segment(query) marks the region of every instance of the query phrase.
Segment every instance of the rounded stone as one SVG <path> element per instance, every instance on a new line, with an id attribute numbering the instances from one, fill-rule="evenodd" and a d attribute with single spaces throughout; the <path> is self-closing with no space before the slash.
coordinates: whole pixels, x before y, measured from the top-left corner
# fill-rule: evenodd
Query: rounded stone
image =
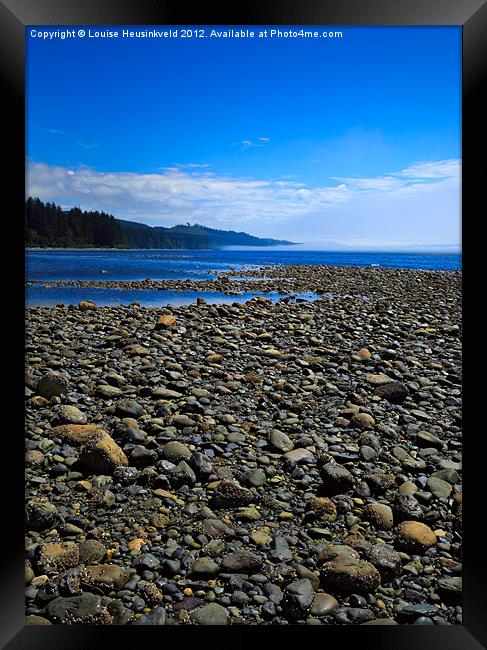
<path id="1" fill-rule="evenodd" d="M 321 568 L 320 577 L 320 583 L 323 588 L 329 588 L 339 593 L 348 594 L 354 593 L 363 594 L 374 592 L 380 584 L 381 578 L 379 571 L 373 565 L 366 561 L 344 556 L 340 556 L 324 564 Z"/>
<path id="2" fill-rule="evenodd" d="M 447 498 L 451 495 L 452 487 L 448 482 L 436 477 L 429 477 L 427 481 L 427 486 L 429 490 L 435 497 L 442 498 Z"/>
<path id="3" fill-rule="evenodd" d="M 346 468 L 339 464 L 335 463 L 327 463 L 320 471 L 324 491 L 330 496 L 333 496 L 337 494 L 342 494 L 353 488 L 354 484 L 354 479 L 352 474 Z"/>
<path id="4" fill-rule="evenodd" d="M 50 371 L 40 378 L 36 384 L 35 393 L 40 396 L 48 399 L 52 397 L 59 397 L 67 391 L 69 384 L 68 378 L 64 375 L 55 371 Z"/>
<path id="5" fill-rule="evenodd" d="M 401 573 L 402 564 L 401 557 L 392 547 L 386 544 L 380 543 L 371 546 L 367 553 L 367 560 L 378 569 L 384 579 L 389 580 L 397 576 Z"/>
<path id="6" fill-rule="evenodd" d="M 395 381 L 376 387 L 376 394 L 383 399 L 384 399 L 391 403 L 395 404 L 399 404 L 405 401 L 409 393 L 408 387 L 400 382 Z"/>
<path id="7" fill-rule="evenodd" d="M 201 557 L 195 561 L 191 570 L 191 574 L 202 575 L 213 575 L 219 572 L 219 568 L 218 564 L 209 558 Z"/>
<path id="8" fill-rule="evenodd" d="M 69 424 L 78 424 L 82 425 L 87 423 L 87 416 L 78 409 L 77 407 L 69 405 L 64 405 L 59 408 L 58 415 L 61 422 Z"/>
<path id="9" fill-rule="evenodd" d="M 162 456 L 166 459 L 172 462 L 191 458 L 192 453 L 186 445 L 177 441 L 171 441 L 166 443 L 162 449 Z"/>
<path id="10" fill-rule="evenodd" d="M 142 406 L 133 400 L 128 399 L 126 400 L 121 400 L 115 404 L 116 413 L 121 417 L 139 418 L 143 414 L 144 410 Z"/>
<path id="11" fill-rule="evenodd" d="M 381 529 L 388 530 L 393 527 L 393 514 L 392 510 L 388 505 L 380 503 L 373 503 L 371 504 L 367 504 L 364 509 L 364 518 L 371 522 L 376 528 Z"/>
<path id="12" fill-rule="evenodd" d="M 47 619 L 41 616 L 35 615 L 31 615 L 26 617 L 25 622 L 26 625 L 52 625 L 52 623 Z"/>
<path id="13" fill-rule="evenodd" d="M 416 521 L 404 521 L 396 528 L 396 539 L 398 547 L 408 550 L 414 550 L 416 549 L 425 550 L 435 545 L 437 540 L 434 532 L 426 524 Z"/>
<path id="14" fill-rule="evenodd" d="M 322 616 L 326 616 L 332 613 L 339 605 L 339 604 L 335 597 L 328 593 L 320 592 L 315 595 L 313 602 L 310 609 L 310 614 L 318 617 Z"/>
<path id="15" fill-rule="evenodd" d="M 190 616 L 191 620 L 195 623 L 201 625 L 226 625 L 230 617 L 228 610 L 224 607 L 216 603 L 210 603 L 193 611 Z"/>
<path id="16" fill-rule="evenodd" d="M 355 428 L 364 430 L 366 429 L 370 429 L 375 427 L 375 421 L 373 417 L 369 414 L 365 413 L 358 413 L 352 417 L 350 421 L 350 425 Z"/>
<path id="17" fill-rule="evenodd" d="M 115 442 L 111 437 L 106 434 L 97 434 L 93 437 L 82 448 L 79 461 L 81 466 L 87 470 L 95 474 L 112 474 L 117 467 L 127 467 L 129 463 L 127 457 L 121 448 Z"/>
<path id="18" fill-rule="evenodd" d="M 94 564 L 101 561 L 105 557 L 106 551 L 105 547 L 100 541 L 93 539 L 82 541 L 79 546 L 80 561 L 85 564 Z"/>

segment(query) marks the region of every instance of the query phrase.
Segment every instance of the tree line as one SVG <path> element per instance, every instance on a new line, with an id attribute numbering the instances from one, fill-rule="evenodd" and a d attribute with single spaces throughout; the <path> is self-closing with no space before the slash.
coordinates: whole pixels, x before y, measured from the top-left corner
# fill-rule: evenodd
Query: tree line
<path id="1" fill-rule="evenodd" d="M 96 247 L 133 248 L 211 248 L 211 242 L 207 234 L 199 233 L 183 232 L 178 228 L 175 233 L 169 228 L 159 227 L 155 228 L 131 223 L 124 226 L 123 222 L 104 212 L 94 211 L 82 211 L 78 206 L 66 211 L 52 202 L 43 203 L 39 198 L 29 197 L 26 201 L 26 247 L 37 247 L 83 248 Z"/>

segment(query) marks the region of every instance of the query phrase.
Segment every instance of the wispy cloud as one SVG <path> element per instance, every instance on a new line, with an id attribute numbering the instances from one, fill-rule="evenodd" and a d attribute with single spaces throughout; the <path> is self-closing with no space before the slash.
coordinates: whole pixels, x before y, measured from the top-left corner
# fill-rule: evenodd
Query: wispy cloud
<path id="1" fill-rule="evenodd" d="M 422 191 L 430 191 L 443 184 L 459 183 L 461 175 L 461 161 L 457 159 L 417 162 L 402 170 L 373 178 L 349 177 L 331 177 L 334 181 L 339 181 L 349 190 L 356 192 L 373 192 L 406 193 Z"/>
<path id="2" fill-rule="evenodd" d="M 99 147 L 99 144 L 97 143 L 88 143 L 80 141 L 76 141 L 76 143 L 80 146 L 85 149 L 90 149 Z"/>
<path id="3" fill-rule="evenodd" d="M 455 160 L 417 162 L 402 170 L 372 178 L 343 177 L 333 179 L 333 185 L 311 186 L 286 178 L 269 180 L 223 175 L 200 168 L 200 163 L 190 163 L 184 170 L 181 166 L 164 168 L 159 173 L 103 172 L 87 167 L 70 168 L 33 162 L 28 165 L 27 176 L 28 193 L 44 200 L 55 201 L 64 205 L 78 205 L 84 209 L 102 209 L 122 218 L 140 220 L 150 224 L 171 225 L 185 219 L 219 227 L 252 222 L 260 229 L 296 219 L 302 220 L 308 215 L 327 215 L 337 207 L 346 207 L 352 215 L 361 201 L 379 200 L 383 202 L 435 191 L 443 187 L 460 188 L 460 160 Z"/>
<path id="4" fill-rule="evenodd" d="M 96 148 L 100 146 L 98 143 L 89 141 L 89 142 L 84 141 L 77 138 L 77 136 L 72 133 L 68 133 L 63 130 L 55 128 L 40 128 L 39 131 L 53 135 L 62 135 L 66 137 L 70 141 L 74 143 L 80 147 L 84 149 L 89 149 Z"/>
<path id="5" fill-rule="evenodd" d="M 239 145 L 245 148 L 262 147 L 270 142 L 270 138 L 266 137 L 258 137 L 253 140 L 248 139 L 244 140 L 234 143 L 235 145 Z"/>

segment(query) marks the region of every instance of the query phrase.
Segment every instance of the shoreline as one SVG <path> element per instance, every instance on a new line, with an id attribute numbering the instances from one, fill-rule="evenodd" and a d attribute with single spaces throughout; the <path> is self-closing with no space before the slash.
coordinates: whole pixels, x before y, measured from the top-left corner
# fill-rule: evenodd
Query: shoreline
<path id="1" fill-rule="evenodd" d="M 69 248 L 60 248 L 56 247 L 48 248 L 38 248 L 26 247 L 25 252 L 44 252 L 55 251 L 59 252 L 68 251 L 74 251 L 87 252 L 91 251 L 98 252 L 123 251 L 131 251 L 135 252 L 142 251 L 204 251 L 209 251 L 220 250 L 215 248 L 199 249 L 175 248 L 166 249 L 162 248 L 156 248 L 158 249 L 150 248 L 112 248 L 114 247 L 105 248 L 101 247 L 97 248 L 81 248 L 75 247 Z"/>
<path id="2" fill-rule="evenodd" d="M 96 291 L 108 290 L 119 292 L 117 297 L 128 299 L 131 293 L 135 295 L 134 300 L 140 300 L 143 295 L 151 296 L 151 301 L 164 300 L 166 292 L 174 292 L 204 298 L 206 293 L 219 294 L 223 296 L 262 295 L 278 295 L 283 297 L 279 300 L 290 300 L 297 296 L 313 294 L 317 300 L 322 296 L 361 296 L 373 301 L 382 300 L 387 293 L 387 287 L 402 286 L 404 290 L 414 292 L 418 290 L 418 283 L 427 282 L 441 286 L 451 280 L 462 280 L 462 270 L 397 269 L 382 267 L 326 266 L 318 265 L 291 265 L 279 264 L 227 271 L 208 270 L 205 274 L 217 276 L 211 279 L 159 280 L 96 280 L 90 281 L 74 280 L 56 281 L 26 280 L 26 287 L 60 290 L 62 296 L 62 289 L 85 289 L 88 299 L 96 300 Z"/>
<path id="3" fill-rule="evenodd" d="M 128 248 L 98 247 L 94 248 L 68 247 L 51 247 L 47 248 L 37 247 L 26 247 L 25 252 L 59 251 L 96 251 L 100 252 L 121 251 L 190 251 L 194 252 L 223 251 L 230 251 L 239 252 L 264 250 L 267 252 L 273 251 L 278 252 L 284 249 L 291 249 L 291 253 L 294 246 L 302 246 L 302 244 L 290 244 L 285 246 L 278 245 L 272 246 L 238 246 L 230 245 L 221 247 L 196 249 L 182 248 L 172 248 L 168 249 L 160 248 Z M 406 254 L 415 255 L 449 255 L 462 256 L 462 250 L 453 250 L 439 251 L 436 249 L 431 250 L 427 249 L 421 250 L 385 250 L 377 249 L 371 250 L 367 249 L 361 250 L 323 249 L 319 248 L 297 249 L 297 252 L 316 252 L 338 254 L 381 254 L 402 255 Z"/>

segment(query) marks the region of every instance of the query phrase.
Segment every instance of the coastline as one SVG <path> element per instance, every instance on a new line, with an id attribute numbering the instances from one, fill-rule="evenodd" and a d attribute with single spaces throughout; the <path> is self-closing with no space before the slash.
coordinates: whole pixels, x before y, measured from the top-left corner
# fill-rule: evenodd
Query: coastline
<path id="1" fill-rule="evenodd" d="M 67 251 L 81 251 L 79 252 L 98 251 L 110 252 L 119 251 L 152 251 L 150 250 L 159 251 L 212 251 L 219 250 L 215 248 L 199 249 L 177 248 L 163 249 L 165 248 L 118 248 L 110 247 L 106 248 L 102 247 L 84 248 L 79 247 L 65 248 L 58 247 L 44 248 L 38 248 L 26 247 L 24 251 L 31 252 L 43 252 L 56 251 L 60 252 Z"/>
<path id="2" fill-rule="evenodd" d="M 418 278 L 427 277 L 429 282 L 441 285 L 451 276 L 461 278 L 462 270 L 399 269 L 386 267 L 371 267 L 275 264 L 233 270 L 204 270 L 201 274 L 213 277 L 196 279 L 136 280 L 26 280 L 27 289 L 45 301 L 49 291 L 60 297 L 56 302 L 66 300 L 83 300 L 83 291 L 88 299 L 96 301 L 97 296 L 106 302 L 107 296 L 103 290 L 110 290 L 114 301 L 127 300 L 132 294 L 136 301 L 144 300 L 145 295 L 150 303 L 169 299 L 173 293 L 182 294 L 205 297 L 205 293 L 226 296 L 238 296 L 267 295 L 278 296 L 280 300 L 300 300 L 299 296 L 306 295 L 317 300 L 321 296 L 359 296 L 368 300 L 384 297 L 384 289 L 402 286 L 407 291 L 417 291 Z"/>

